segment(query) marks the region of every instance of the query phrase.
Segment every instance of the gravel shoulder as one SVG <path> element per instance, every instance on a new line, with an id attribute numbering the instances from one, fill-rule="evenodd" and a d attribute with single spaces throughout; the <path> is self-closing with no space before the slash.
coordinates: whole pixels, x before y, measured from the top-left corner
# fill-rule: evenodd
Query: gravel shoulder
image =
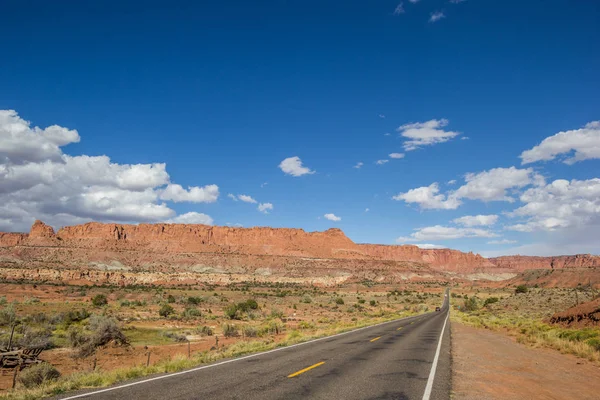
<path id="1" fill-rule="evenodd" d="M 564 399 L 597 400 L 600 395 L 600 366 L 579 358 L 548 349 L 533 349 L 517 343 L 510 337 L 491 331 L 470 327 L 457 323 L 452 323 L 453 391 L 453 400 L 544 399 L 560 400 Z"/>

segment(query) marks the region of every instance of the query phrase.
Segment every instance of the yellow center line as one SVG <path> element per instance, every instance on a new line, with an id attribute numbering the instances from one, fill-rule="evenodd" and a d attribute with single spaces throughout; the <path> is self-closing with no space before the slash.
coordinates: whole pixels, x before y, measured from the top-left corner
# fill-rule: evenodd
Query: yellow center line
<path id="1" fill-rule="evenodd" d="M 304 373 L 310 370 L 325 364 L 325 362 L 320 362 L 313 365 L 298 371 L 289 375 L 288 374 L 288 378 L 292 378 Z"/>
<path id="2" fill-rule="evenodd" d="M 378 340 L 382 337 L 378 337 L 371 339 L 370 342 L 373 342 Z"/>

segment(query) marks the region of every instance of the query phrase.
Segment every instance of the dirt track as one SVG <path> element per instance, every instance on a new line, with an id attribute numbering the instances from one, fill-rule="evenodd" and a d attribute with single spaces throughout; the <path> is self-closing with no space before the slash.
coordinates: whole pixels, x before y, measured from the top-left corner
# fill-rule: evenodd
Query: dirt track
<path id="1" fill-rule="evenodd" d="M 590 362 L 568 355 L 561 354 L 554 350 L 542 349 L 532 349 L 517 343 L 513 339 L 498 333 L 453 323 L 452 328 L 453 378 L 453 399 L 458 400 L 534 399 L 545 400 L 577 399 L 582 400 L 597 400 L 600 395 L 600 367 Z"/>

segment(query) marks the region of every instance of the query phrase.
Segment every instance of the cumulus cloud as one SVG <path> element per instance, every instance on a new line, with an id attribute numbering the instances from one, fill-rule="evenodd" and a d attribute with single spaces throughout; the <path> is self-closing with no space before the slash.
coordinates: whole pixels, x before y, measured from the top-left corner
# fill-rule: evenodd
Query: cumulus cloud
<path id="1" fill-rule="evenodd" d="M 518 242 L 514 240 L 505 239 L 501 239 L 503 240 L 496 240 L 488 241 L 487 244 L 495 245 L 499 245 L 514 244 Z"/>
<path id="2" fill-rule="evenodd" d="M 539 161 L 549 161 L 563 155 L 565 156 L 573 153 L 572 157 L 567 157 L 563 159 L 563 163 L 570 164 L 589 159 L 596 159 L 600 158 L 600 121 L 594 121 L 587 124 L 582 128 L 575 130 L 560 132 L 543 140 L 540 144 L 529 150 L 523 152 L 520 156 L 523 165 Z"/>
<path id="3" fill-rule="evenodd" d="M 363 162 L 359 162 L 352 168 L 360 169 L 364 164 Z"/>
<path id="4" fill-rule="evenodd" d="M 405 154 L 403 153 L 390 153 L 389 156 L 390 158 L 395 159 L 400 159 L 405 157 Z"/>
<path id="5" fill-rule="evenodd" d="M 398 243 L 445 240 L 465 238 L 475 238 L 482 237 L 486 238 L 497 237 L 498 235 L 491 231 L 478 228 L 465 228 L 449 227 L 438 225 L 417 229 L 408 237 L 399 237 L 397 240 Z"/>
<path id="6" fill-rule="evenodd" d="M 172 223 L 195 224 L 213 225 L 213 219 L 209 216 L 205 214 L 196 212 L 187 212 L 189 213 L 182 214 L 174 218 L 167 220 L 166 222 Z"/>
<path id="7" fill-rule="evenodd" d="M 520 189 L 530 185 L 540 186 L 545 184 L 544 178 L 532 169 L 518 169 L 514 167 L 509 168 L 497 168 L 477 173 L 470 173 L 465 175 L 466 183 L 454 191 L 443 194 L 439 193 L 438 183 L 434 183 L 429 186 L 412 189 L 405 193 L 401 193 L 393 197 L 394 200 L 402 200 L 408 203 L 415 203 L 424 209 L 455 209 L 462 204 L 462 199 L 480 200 L 485 202 L 494 201 L 503 201 L 512 202 L 516 200 L 507 193 L 509 189 Z"/>
<path id="8" fill-rule="evenodd" d="M 445 18 L 445 14 L 441 11 L 438 11 L 431 13 L 430 17 L 429 22 L 432 23 L 436 22 L 444 18 Z"/>
<path id="9" fill-rule="evenodd" d="M 236 195 L 230 193 L 226 196 L 229 198 L 234 201 L 238 201 L 238 199 Z"/>
<path id="10" fill-rule="evenodd" d="M 336 216 L 335 214 L 329 213 L 327 214 L 325 214 L 324 217 L 325 218 L 331 221 L 335 221 L 336 222 L 341 220 L 341 217 Z"/>
<path id="11" fill-rule="evenodd" d="M 293 156 L 295 157 L 290 157 L 285 159 L 279 164 L 279 168 L 286 174 L 296 177 L 308 174 L 313 174 L 316 172 L 304 166 L 301 160 L 298 156 Z"/>
<path id="12" fill-rule="evenodd" d="M 475 216 L 464 216 L 453 220 L 454 223 L 469 227 L 476 226 L 489 226 L 494 225 L 497 221 L 499 217 L 498 215 L 477 215 Z"/>
<path id="13" fill-rule="evenodd" d="M 243 195 L 238 195 L 238 199 L 242 201 L 243 202 L 255 204 L 258 202 L 255 199 L 248 195 L 245 195 L 241 194 Z"/>
<path id="14" fill-rule="evenodd" d="M 164 163 L 144 164 L 115 164 L 106 156 L 71 156 L 63 153 L 61 147 L 80 140 L 79 134 L 75 131 L 55 125 L 44 129 L 32 126 L 12 110 L 0 111 L 0 218 L 2 230 L 26 231 L 36 218 L 42 219 L 54 226 L 86 222 L 90 220 L 130 222 L 158 222 L 174 218 L 176 213 L 163 201 L 214 202 L 218 198 L 219 192 L 218 186 L 190 187 L 186 190 L 177 184 L 171 183 Z"/>
<path id="15" fill-rule="evenodd" d="M 389 162 L 389 160 L 385 159 L 380 159 L 382 160 L 377 160 L 376 163 L 378 165 L 383 165 Z"/>
<path id="16" fill-rule="evenodd" d="M 412 151 L 424 146 L 433 145 L 446 142 L 459 135 L 461 133 L 452 131 L 446 131 L 441 129 L 448 125 L 449 121 L 445 119 L 441 119 L 439 120 L 432 120 L 424 122 L 413 123 L 402 125 L 396 131 L 400 132 L 401 136 L 408 139 L 403 144 L 405 151 Z"/>
<path id="17" fill-rule="evenodd" d="M 60 147 L 80 141 L 80 136 L 76 130 L 71 130 L 55 125 L 42 129 L 38 127 L 31 127 L 30 122 L 19 117 L 18 113 L 14 110 L 0 110 L 0 163 L 5 165 L 9 164 L 16 165 L 22 165 L 30 162 L 37 163 L 48 161 L 58 162 L 62 162 L 62 151 Z"/>
<path id="18" fill-rule="evenodd" d="M 180 184 L 169 184 L 160 194 L 160 198 L 163 200 L 169 200 L 175 202 L 211 203 L 217 201 L 219 194 L 219 189 L 217 185 L 209 185 L 202 187 L 190 187 L 186 190 Z"/>
<path id="19" fill-rule="evenodd" d="M 272 203 L 259 203 L 258 207 L 257 208 L 259 211 L 264 213 L 267 214 L 274 209 L 274 207 Z"/>
<path id="20" fill-rule="evenodd" d="M 456 184 L 457 181 L 455 180 L 451 180 L 447 182 L 448 185 L 452 185 Z"/>
<path id="21" fill-rule="evenodd" d="M 507 215 L 511 217 L 527 218 L 524 222 L 509 226 L 505 229 L 523 232 L 544 231 L 553 231 L 566 228 L 581 228 L 600 224 L 600 178 L 594 178 L 587 180 L 566 180 L 562 179 L 556 180 L 547 185 L 528 189 L 520 197 L 520 201 L 526 204 Z"/>
<path id="22" fill-rule="evenodd" d="M 458 198 L 466 198 L 474 200 L 489 201 L 503 201 L 514 202 L 514 198 L 508 196 L 507 190 L 514 188 L 522 188 L 531 184 L 540 185 L 544 184 L 544 178 L 531 169 L 518 169 L 514 167 L 508 168 L 497 168 L 477 173 L 470 173 L 465 176 L 466 184 L 460 187 L 453 195 Z"/>
<path id="23" fill-rule="evenodd" d="M 434 183 L 429 186 L 412 189 L 405 193 L 401 193 L 393 197 L 394 200 L 400 201 L 404 201 L 407 203 L 418 204 L 423 209 L 455 209 L 462 205 L 460 201 L 454 197 L 447 197 L 443 194 L 439 194 L 439 188 L 437 183 Z"/>

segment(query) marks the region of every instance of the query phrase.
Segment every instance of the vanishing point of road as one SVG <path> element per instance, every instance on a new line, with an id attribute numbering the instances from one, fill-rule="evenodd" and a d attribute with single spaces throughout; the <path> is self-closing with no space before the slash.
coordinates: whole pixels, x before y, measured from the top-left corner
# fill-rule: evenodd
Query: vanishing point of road
<path id="1" fill-rule="evenodd" d="M 346 400 L 385 399 L 402 399 L 445 400 L 450 398 L 451 378 L 448 309 L 448 292 L 440 311 L 401 319 L 291 346 L 205 365 L 182 372 L 152 376 L 107 388 L 61 395 L 58 399 L 115 400 L 119 399 L 136 400 L 247 399 L 342 399 Z"/>

